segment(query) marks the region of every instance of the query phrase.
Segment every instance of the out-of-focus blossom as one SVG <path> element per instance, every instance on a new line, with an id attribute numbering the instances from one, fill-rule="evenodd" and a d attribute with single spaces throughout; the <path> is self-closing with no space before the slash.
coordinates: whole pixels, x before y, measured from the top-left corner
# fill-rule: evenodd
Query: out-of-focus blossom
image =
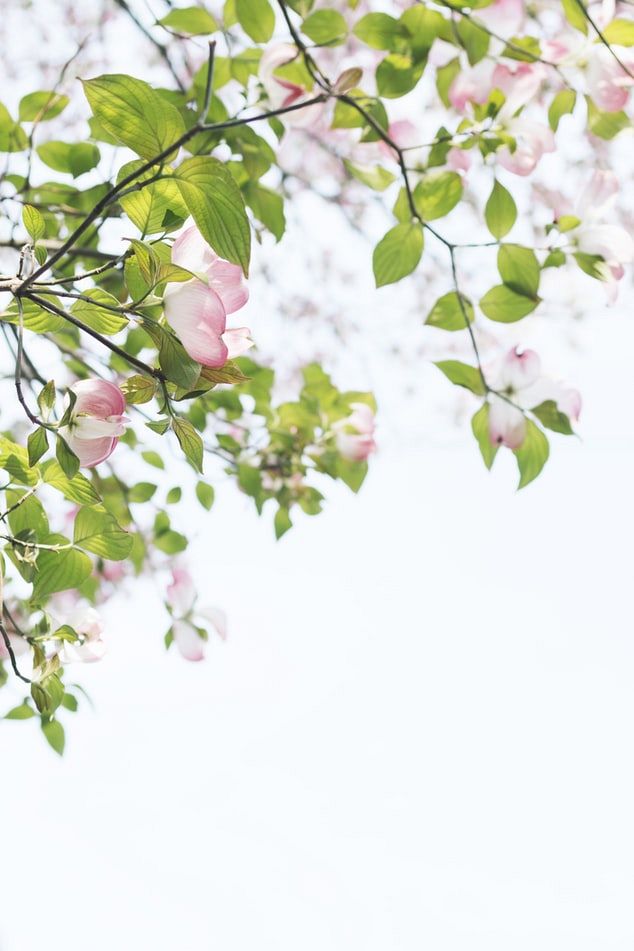
<path id="1" fill-rule="evenodd" d="M 202 619 L 210 623 L 222 640 L 227 640 L 227 623 L 226 616 L 222 610 L 212 606 L 196 607 L 194 611 L 196 595 L 193 579 L 187 567 L 182 564 L 177 564 L 172 567 L 172 581 L 167 587 L 167 602 L 173 614 L 177 615 L 172 625 L 172 636 L 178 650 L 185 659 L 192 661 L 200 661 L 204 658 L 205 641 L 197 629 L 196 619 Z"/>
<path id="2" fill-rule="evenodd" d="M 446 165 L 452 170 L 466 175 L 471 166 L 471 156 L 468 151 L 457 147 L 453 147 L 447 152 Z"/>
<path id="3" fill-rule="evenodd" d="M 60 432 L 83 467 L 94 467 L 109 457 L 114 450 L 129 421 L 123 414 L 125 409 L 125 400 L 120 388 L 107 380 L 81 380 L 70 387 L 76 398 L 69 424 L 61 428 Z"/>
<path id="4" fill-rule="evenodd" d="M 507 39 L 518 34 L 522 29 L 526 15 L 524 0 L 494 0 L 489 5 L 475 11 L 475 16 L 497 34 Z"/>
<path id="5" fill-rule="evenodd" d="M 505 129 L 515 140 L 515 148 L 513 152 L 509 146 L 502 146 L 496 153 L 499 162 L 504 168 L 513 173 L 522 176 L 530 175 L 544 154 L 555 151 L 555 139 L 552 130 L 543 124 L 522 116 L 509 120 L 505 125 Z"/>
<path id="6" fill-rule="evenodd" d="M 621 110 L 626 106 L 631 88 L 634 83 L 634 52 L 630 48 L 619 46 L 613 46 L 612 51 L 601 44 L 596 44 L 591 47 L 587 69 L 587 80 L 589 94 L 597 106 L 604 111 L 612 112 Z M 621 63 L 619 63 L 613 54 L 617 55 Z M 623 69 L 622 62 L 628 69 Z"/>
<path id="7" fill-rule="evenodd" d="M 77 608 L 74 614 L 70 616 L 68 623 L 81 638 L 81 642 L 70 642 L 64 641 L 59 654 L 62 664 L 80 662 L 87 663 L 96 662 L 102 659 L 106 651 L 106 646 L 102 638 L 103 628 L 101 619 L 97 611 L 89 606 Z"/>
<path id="8" fill-rule="evenodd" d="M 337 450 L 346 459 L 353 461 L 365 461 L 376 448 L 374 437 L 375 425 L 374 413 L 370 407 L 363 403 L 352 403 L 351 407 L 353 411 L 348 417 L 337 422 L 333 426 Z"/>
<path id="9" fill-rule="evenodd" d="M 247 327 L 227 330 L 226 323 L 227 316 L 244 306 L 249 297 L 241 267 L 217 257 L 195 226 L 190 226 L 175 240 L 172 250 L 172 262 L 196 275 L 191 281 L 167 283 L 164 296 L 164 307 L 166 319 L 178 336 L 189 355 L 204 366 L 220 368 L 230 359 L 246 351 L 252 344 Z"/>
<path id="10" fill-rule="evenodd" d="M 298 51 L 294 46 L 284 43 L 270 45 L 262 55 L 259 66 L 258 77 L 267 95 L 271 109 L 274 110 L 298 104 L 312 97 L 304 86 L 276 75 L 277 70 L 297 59 Z M 317 122 L 324 110 L 323 104 L 318 103 L 303 109 L 298 109 L 281 116 L 282 121 L 297 128 L 306 128 Z"/>
<path id="11" fill-rule="evenodd" d="M 531 409 L 548 400 L 554 401 L 562 412 L 566 413 L 571 420 L 577 420 L 581 409 L 581 398 L 578 392 L 542 376 L 540 359 L 536 351 L 513 348 L 503 358 L 489 376 L 490 386 L 498 392 L 490 395 L 489 416 L 489 437 L 492 444 L 505 446 L 511 449 L 520 448 L 526 436 L 526 419 L 523 411 Z"/>
<path id="12" fill-rule="evenodd" d="M 481 104 L 486 102 L 493 87 L 492 83 L 495 66 L 491 60 L 483 60 L 473 66 L 461 69 L 454 79 L 449 88 L 448 97 L 451 104 L 456 111 L 462 114 L 467 111 L 467 106 L 472 103 Z"/>

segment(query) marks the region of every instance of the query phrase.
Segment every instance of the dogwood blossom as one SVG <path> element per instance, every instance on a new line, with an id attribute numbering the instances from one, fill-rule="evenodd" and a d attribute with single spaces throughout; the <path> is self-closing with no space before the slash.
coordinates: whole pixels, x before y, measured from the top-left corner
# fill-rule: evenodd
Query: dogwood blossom
<path id="1" fill-rule="evenodd" d="M 68 424 L 60 428 L 60 433 L 78 458 L 82 467 L 94 467 L 109 457 L 114 450 L 129 421 L 123 414 L 125 409 L 125 399 L 119 387 L 109 381 L 98 379 L 80 380 L 72 385 L 71 389 L 76 398 Z"/>
<path id="2" fill-rule="evenodd" d="M 337 450 L 346 459 L 353 461 L 365 461 L 376 448 L 374 437 L 375 426 L 374 413 L 368 405 L 363 403 L 352 403 L 351 407 L 353 411 L 348 417 L 337 422 L 333 426 Z"/>

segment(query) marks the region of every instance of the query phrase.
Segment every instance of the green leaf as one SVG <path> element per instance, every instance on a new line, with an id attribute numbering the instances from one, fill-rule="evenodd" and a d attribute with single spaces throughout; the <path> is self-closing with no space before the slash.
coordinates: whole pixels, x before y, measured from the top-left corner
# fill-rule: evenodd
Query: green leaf
<path id="1" fill-rule="evenodd" d="M 20 122 L 29 121 L 38 122 L 51 120 L 61 113 L 70 102 L 68 96 L 51 91 L 36 91 L 26 95 L 20 100 L 19 109 L 19 118 Z"/>
<path id="2" fill-rule="evenodd" d="M 202 481 L 199 481 L 196 486 L 196 496 L 200 504 L 207 510 L 211 510 L 215 497 L 215 493 L 212 486 Z"/>
<path id="3" fill-rule="evenodd" d="M 88 479 L 82 473 L 77 473 L 71 480 L 65 475 L 58 462 L 53 460 L 44 464 L 42 468 L 44 481 L 55 488 L 63 494 L 65 498 L 79 505 L 92 505 L 101 503 L 101 498 Z"/>
<path id="4" fill-rule="evenodd" d="M 354 34 L 367 45 L 377 50 L 392 50 L 396 48 L 397 41 L 407 33 L 397 19 L 387 14 L 378 12 L 365 15 L 357 22 L 353 30 Z"/>
<path id="5" fill-rule="evenodd" d="M 518 321 L 532 312 L 540 304 L 540 299 L 533 299 L 517 293 L 506 285 L 497 285 L 488 291 L 480 301 L 480 308 L 486 316 L 495 321 L 508 323 Z"/>
<path id="6" fill-rule="evenodd" d="M 77 456 L 70 448 L 64 439 L 58 433 L 56 444 L 56 457 L 59 464 L 66 477 L 71 481 L 77 473 L 80 466 L 80 462 Z"/>
<path id="7" fill-rule="evenodd" d="M 119 200 L 126 214 L 143 235 L 151 235 L 166 230 L 168 222 L 170 231 L 189 215 L 177 185 L 173 178 L 162 178 L 122 196 Z M 117 183 L 143 166 L 142 160 L 135 160 L 122 166 L 117 176 Z M 136 184 L 141 184 L 150 179 L 159 172 L 159 168 L 155 166 L 137 178 Z M 161 174 L 169 174 L 170 168 L 166 166 Z"/>
<path id="8" fill-rule="evenodd" d="M 271 39 L 275 26 L 275 15 L 268 0 L 236 0 L 235 5 L 236 13 L 239 23 L 250 38 L 256 43 L 266 43 Z"/>
<path id="9" fill-rule="evenodd" d="M 38 210 L 32 206 L 27 204 L 23 209 L 22 216 L 24 226 L 33 242 L 36 242 L 45 236 L 46 228 L 44 218 Z"/>
<path id="10" fill-rule="evenodd" d="M 70 311 L 74 316 L 93 329 L 107 336 L 116 334 L 126 327 L 129 322 L 128 318 L 121 314 L 116 313 L 107 308 L 120 308 L 119 301 L 101 288 L 89 288 L 83 292 L 84 297 L 90 298 L 90 300 L 78 300 L 71 306 Z"/>
<path id="11" fill-rule="evenodd" d="M 29 145 L 29 140 L 24 131 L 19 124 L 15 123 L 10 114 L 4 105 L 0 103 L 0 152 L 18 152 L 27 149 Z"/>
<path id="12" fill-rule="evenodd" d="M 574 90 L 568 89 L 564 89 L 557 93 L 552 100 L 548 110 L 548 116 L 549 124 L 552 130 L 556 131 L 563 115 L 572 113 L 576 102 L 576 94 Z"/>
<path id="13" fill-rule="evenodd" d="M 35 711 L 25 702 L 10 710 L 5 716 L 4 719 L 13 720 L 24 720 L 32 718 L 36 715 Z"/>
<path id="14" fill-rule="evenodd" d="M 177 108 L 143 81 L 125 75 L 111 74 L 83 82 L 84 90 L 93 113 L 106 131 L 118 141 L 129 147 L 143 158 L 152 159 L 180 138 L 185 132 L 184 122 Z"/>
<path id="15" fill-rule="evenodd" d="M 588 110 L 588 128 L 590 132 L 599 137 L 608 140 L 612 139 L 621 132 L 627 129 L 631 128 L 631 121 L 627 114 L 623 111 L 611 112 L 604 112 L 597 107 L 591 98 L 587 95 L 586 99 Z"/>
<path id="16" fill-rule="evenodd" d="M 40 680 L 31 684 L 31 695 L 39 712 L 46 716 L 51 716 L 60 705 L 62 701 L 64 693 L 64 688 L 59 677 L 56 673 L 52 673 Z"/>
<path id="17" fill-rule="evenodd" d="M 244 188 L 244 197 L 247 204 L 251 209 L 256 218 L 274 235 L 277 241 L 281 240 L 286 228 L 283 199 L 282 195 L 253 181 L 249 181 Z"/>
<path id="18" fill-rule="evenodd" d="M 182 490 L 180 486 L 176 486 L 169 490 L 166 496 L 166 504 L 174 504 L 179 502 L 182 496 Z"/>
<path id="19" fill-rule="evenodd" d="M 292 527 L 292 523 L 288 509 L 283 507 L 279 507 L 276 512 L 274 519 L 275 538 L 278 540 Z"/>
<path id="20" fill-rule="evenodd" d="M 574 433 L 567 415 L 560 410 L 554 400 L 547 400 L 537 406 L 532 408 L 531 412 L 537 417 L 544 427 L 556 432 L 567 435 L 573 435 Z"/>
<path id="21" fill-rule="evenodd" d="M 36 151 L 40 159 L 48 166 L 56 171 L 69 174 L 76 178 L 96 167 L 100 160 L 100 152 L 97 146 L 92 143 L 85 142 L 69 143 L 58 141 L 49 141 L 37 147 Z"/>
<path id="22" fill-rule="evenodd" d="M 398 281 L 412 272 L 418 264 L 422 255 L 424 244 L 423 230 L 419 224 L 414 222 L 407 224 L 400 224 L 391 229 L 381 240 L 374 249 L 373 258 L 373 268 L 377 288 Z"/>
<path id="23" fill-rule="evenodd" d="M 150 450 L 141 452 L 142 457 L 144 461 L 156 468 L 160 469 L 164 469 L 165 467 L 164 461 L 160 455 L 154 451 Z"/>
<path id="24" fill-rule="evenodd" d="M 130 377 L 121 384 L 120 388 L 128 404 L 141 404 L 149 402 L 155 395 L 157 386 L 157 382 L 155 378 L 137 374 Z"/>
<path id="25" fill-rule="evenodd" d="M 472 418 L 471 424 L 473 433 L 477 441 L 484 462 L 487 468 L 491 469 L 499 447 L 491 442 L 489 435 L 489 403 L 484 403 Z"/>
<path id="26" fill-rule="evenodd" d="M 345 18 L 335 9 L 323 8 L 315 11 L 306 18 L 302 25 L 302 32 L 318 45 L 335 45 L 344 41 L 348 32 L 348 28 Z"/>
<path id="27" fill-rule="evenodd" d="M 528 418 L 526 424 L 526 436 L 521 446 L 513 451 L 516 457 L 520 475 L 519 488 L 526 486 L 540 474 L 549 456 L 549 443 L 544 433 Z"/>
<path id="28" fill-rule="evenodd" d="M 355 178 L 374 190 L 379 191 L 384 191 L 389 185 L 393 183 L 396 177 L 393 173 L 380 166 L 357 166 L 344 159 L 344 164 L 349 173 Z"/>
<path id="29" fill-rule="evenodd" d="M 30 466 L 26 448 L 14 442 L 10 439 L 0 434 L 0 469 L 6 470 L 12 481 L 31 486 L 36 485 L 39 480 L 39 473 L 37 469 Z"/>
<path id="30" fill-rule="evenodd" d="M 429 174 L 415 187 L 413 195 L 415 204 L 419 213 L 424 220 L 433 220 L 447 215 L 459 202 L 462 196 L 463 190 L 462 180 L 459 174 L 455 172 L 440 171 Z"/>
<path id="31" fill-rule="evenodd" d="M 37 560 L 37 573 L 34 584 L 32 597 L 33 601 L 38 603 L 47 599 L 50 594 L 72 588 L 78 588 L 92 574 L 92 563 L 88 555 L 75 549 L 67 549 L 59 551 L 53 551 L 43 550 L 39 552 Z M 53 544 L 66 543 L 66 539 L 61 536 L 49 536 L 46 543 Z"/>
<path id="32" fill-rule="evenodd" d="M 183 161 L 176 171 L 175 176 L 184 202 L 205 239 L 219 256 L 241 266 L 246 276 L 248 272 L 250 256 L 250 229 L 242 195 L 239 188 L 228 169 L 215 158 L 199 156 Z"/>
<path id="33" fill-rule="evenodd" d="M 376 70 L 376 81 L 379 95 L 390 98 L 398 98 L 413 90 L 424 72 L 424 62 L 414 62 L 411 57 L 395 53 L 391 53 L 385 57 Z"/>
<path id="34" fill-rule="evenodd" d="M 564 15 L 571 26 L 584 34 L 587 34 L 588 28 L 588 21 L 582 10 L 576 0 L 562 0 L 562 4 Z"/>
<path id="35" fill-rule="evenodd" d="M 467 322 L 472 324 L 474 317 L 473 306 L 467 297 L 452 290 L 439 298 L 434 305 L 425 322 L 427 325 L 454 332 L 467 329 Z"/>
<path id="36" fill-rule="evenodd" d="M 28 438 L 27 443 L 29 466 L 33 467 L 45 453 L 48 448 L 48 440 L 46 431 L 43 427 L 39 427 L 31 433 Z"/>
<path id="37" fill-rule="evenodd" d="M 160 366 L 167 379 L 188 390 L 192 389 L 200 374 L 201 366 L 189 356 L 180 342 L 170 333 L 164 331 L 160 337 L 159 360 Z"/>
<path id="38" fill-rule="evenodd" d="M 493 188 L 485 207 L 485 220 L 490 233 L 497 239 L 501 239 L 512 229 L 517 217 L 517 210 L 515 202 L 511 194 L 505 187 L 495 180 Z"/>
<path id="39" fill-rule="evenodd" d="M 121 528 L 114 517 L 103 507 L 86 507 L 81 508 L 75 517 L 73 543 L 84 549 L 107 559 L 117 561 L 125 559 L 129 555 L 133 542 L 132 535 Z"/>
<path id="40" fill-rule="evenodd" d="M 203 443 L 200 434 L 188 420 L 181 417 L 172 417 L 172 428 L 176 435 L 181 448 L 183 452 L 188 460 L 198 472 L 202 473 L 203 465 Z"/>
<path id="41" fill-rule="evenodd" d="M 179 34 L 191 36 L 208 35 L 218 30 L 218 25 L 209 12 L 201 7 L 194 7 L 178 9 L 173 9 L 157 23 Z"/>
<path id="42" fill-rule="evenodd" d="M 150 500 L 157 490 L 157 485 L 149 482 L 139 482 L 130 488 L 128 495 L 128 501 L 131 503 L 144 503 Z"/>
<path id="43" fill-rule="evenodd" d="M 485 389 L 480 372 L 478 368 L 461 362 L 456 360 L 437 361 L 435 364 L 453 384 L 464 387 L 477 395 L 485 395 Z"/>
<path id="44" fill-rule="evenodd" d="M 514 291 L 533 299 L 537 297 L 540 279 L 540 267 L 535 254 L 531 249 L 513 244 L 503 244 L 498 251 L 498 269 L 504 283 Z"/>
<path id="45" fill-rule="evenodd" d="M 625 19 L 618 18 L 611 21 L 603 30 L 603 35 L 610 44 L 629 47 L 634 45 L 634 21 Z"/>
<path id="46" fill-rule="evenodd" d="M 42 720 L 41 729 L 47 741 L 55 752 L 62 756 L 65 748 L 65 735 L 64 728 L 58 720 Z"/>
<path id="47" fill-rule="evenodd" d="M 465 49 L 470 65 L 474 65 L 481 61 L 486 55 L 489 49 L 490 37 L 488 30 L 483 28 L 466 17 L 459 20 L 456 25 L 456 31 L 460 45 Z"/>
<path id="48" fill-rule="evenodd" d="M 34 532 L 38 540 L 49 536 L 49 524 L 45 509 L 37 497 L 33 494 L 29 494 L 21 489 L 6 489 L 6 495 L 7 507 L 13 509 L 8 516 L 9 525 L 14 536 L 22 537 L 22 533 L 26 531 Z"/>

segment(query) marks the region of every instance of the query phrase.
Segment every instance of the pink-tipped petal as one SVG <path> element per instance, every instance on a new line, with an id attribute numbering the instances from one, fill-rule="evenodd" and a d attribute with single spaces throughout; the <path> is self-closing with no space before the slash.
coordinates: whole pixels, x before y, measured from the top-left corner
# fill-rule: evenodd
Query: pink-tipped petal
<path id="1" fill-rule="evenodd" d="M 206 272 L 210 287 L 217 293 L 221 300 L 227 315 L 232 314 L 246 304 L 250 295 L 244 280 L 244 276 L 241 267 L 216 256 L 214 261 L 208 267 Z"/>
<path id="2" fill-rule="evenodd" d="M 227 359 L 227 347 L 221 338 L 226 326 L 226 314 L 221 300 L 215 292 L 199 281 L 195 280 L 182 284 L 168 284 L 164 296 L 164 312 L 168 322 L 179 338 L 188 354 L 195 360 L 205 366 L 218 367 L 223 366 Z"/>
<path id="3" fill-rule="evenodd" d="M 494 445 L 503 445 L 511 449 L 518 449 L 522 444 L 526 435 L 526 422 L 523 413 L 505 400 L 492 395 L 489 410 L 489 440 Z"/>
<path id="4" fill-rule="evenodd" d="M 541 372 L 541 362 L 538 354 L 534 351 L 529 349 L 521 351 L 517 348 L 513 348 L 505 355 L 500 372 L 500 389 L 512 388 L 514 391 L 523 389 L 530 386 L 537 381 Z"/>
<path id="5" fill-rule="evenodd" d="M 66 440 L 71 449 L 79 459 L 80 466 L 87 468 L 91 468 L 106 460 L 113 452 L 118 442 L 117 438 L 106 437 L 94 439 L 85 439 L 75 436 L 72 432 L 65 427 L 60 433 Z"/>
<path id="6" fill-rule="evenodd" d="M 227 348 L 228 354 L 228 359 L 233 359 L 248 351 L 254 344 L 250 336 L 250 330 L 247 328 L 234 328 L 227 331 L 221 336 Z"/>
<path id="7" fill-rule="evenodd" d="M 172 626 L 172 632 L 175 643 L 180 653 L 187 661 L 198 662 L 204 660 L 204 643 L 197 631 L 190 623 L 184 620 L 176 620 Z"/>
<path id="8" fill-rule="evenodd" d="M 76 382 L 71 388 L 76 397 L 73 413 L 75 415 L 84 414 L 104 419 L 110 416 L 123 414 L 125 407 L 125 399 L 119 387 L 109 381 L 97 379 L 89 379 Z"/>

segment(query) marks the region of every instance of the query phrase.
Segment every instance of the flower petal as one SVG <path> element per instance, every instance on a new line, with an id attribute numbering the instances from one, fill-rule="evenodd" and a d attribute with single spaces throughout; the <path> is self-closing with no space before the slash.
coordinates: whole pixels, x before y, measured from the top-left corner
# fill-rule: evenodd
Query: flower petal
<path id="1" fill-rule="evenodd" d="M 197 662 L 204 659 L 204 643 L 195 628 L 188 621 L 182 620 L 176 620 L 172 626 L 172 632 L 175 643 L 179 651 L 184 658 L 189 661 Z"/>
<path id="2" fill-rule="evenodd" d="M 164 310 L 167 321 L 177 334 L 188 354 L 202 365 L 210 367 L 220 367 L 226 362 L 228 353 L 226 345 L 221 338 L 226 326 L 226 315 L 220 296 L 197 279 L 183 284 L 168 284 L 164 296 Z"/>

